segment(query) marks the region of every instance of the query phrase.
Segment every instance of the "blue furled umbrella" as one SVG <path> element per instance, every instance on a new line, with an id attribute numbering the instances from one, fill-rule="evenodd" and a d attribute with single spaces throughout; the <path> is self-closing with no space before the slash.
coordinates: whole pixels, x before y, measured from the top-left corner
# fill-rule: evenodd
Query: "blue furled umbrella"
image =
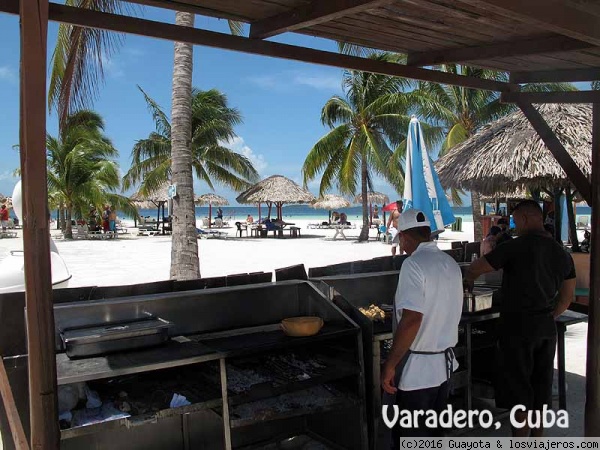
<path id="1" fill-rule="evenodd" d="M 405 174 L 405 184 L 403 197 L 404 209 L 419 209 L 425 213 L 431 225 L 432 232 L 443 232 L 446 225 L 454 224 L 455 218 L 434 168 L 433 162 L 428 153 L 419 120 L 413 116 L 409 125 Z"/>

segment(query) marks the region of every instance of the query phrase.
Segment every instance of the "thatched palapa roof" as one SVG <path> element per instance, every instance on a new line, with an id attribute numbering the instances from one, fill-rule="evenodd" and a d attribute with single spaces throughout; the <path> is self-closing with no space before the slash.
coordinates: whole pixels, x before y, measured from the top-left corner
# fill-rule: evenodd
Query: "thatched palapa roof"
<path id="1" fill-rule="evenodd" d="M 538 189 L 569 186 L 570 183 L 565 173 L 521 111 L 518 111 L 485 126 L 471 138 L 454 148 L 436 162 L 436 168 L 441 182 L 444 188 L 461 188 L 475 191 L 487 195 L 493 195 L 498 192 L 513 192 L 522 188 Z M 538 107 L 539 111 L 562 144 L 585 175 L 590 177 L 591 171 L 592 111 L 591 105 L 577 104 L 546 104 Z"/>
<path id="2" fill-rule="evenodd" d="M 224 197 L 212 193 L 209 193 L 198 196 L 195 200 L 195 204 L 202 206 L 205 205 L 224 206 L 229 205 L 229 201 Z"/>
<path id="3" fill-rule="evenodd" d="M 265 179 L 254 185 L 237 197 L 236 201 L 243 204 L 266 203 L 309 203 L 315 199 L 314 195 L 300 186 L 290 179 L 279 175 L 274 175 Z"/>
<path id="4" fill-rule="evenodd" d="M 324 209 L 331 210 L 345 208 L 350 207 L 351 203 L 343 197 L 337 195 L 331 194 L 327 194 L 322 197 L 312 202 L 310 206 L 316 209 Z"/>
<path id="5" fill-rule="evenodd" d="M 138 205 L 142 205 L 145 202 L 150 202 L 155 205 L 159 203 L 166 202 L 169 200 L 168 195 L 168 184 L 165 184 L 157 190 L 147 195 L 142 194 L 139 192 L 137 192 L 131 196 L 131 200 Z"/>
<path id="6" fill-rule="evenodd" d="M 367 193 L 367 202 L 373 204 L 385 204 L 389 203 L 389 197 L 382 193 L 371 191 Z M 355 196 L 354 202 L 357 203 L 362 204 L 362 194 Z"/>

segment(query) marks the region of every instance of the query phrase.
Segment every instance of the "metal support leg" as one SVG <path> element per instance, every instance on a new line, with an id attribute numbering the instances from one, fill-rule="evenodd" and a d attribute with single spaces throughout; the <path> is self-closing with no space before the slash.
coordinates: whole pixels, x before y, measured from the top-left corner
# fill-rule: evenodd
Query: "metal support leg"
<path id="1" fill-rule="evenodd" d="M 468 411 L 472 409 L 472 325 L 468 323 L 465 326 L 465 331 L 466 351 L 465 358 L 467 373 L 467 384 L 465 392 L 465 400 L 466 410 Z"/>
<path id="2" fill-rule="evenodd" d="M 372 388 L 373 392 L 373 434 L 371 438 L 373 442 L 371 442 L 373 448 L 377 439 L 379 421 L 382 409 L 381 397 L 382 393 L 381 388 L 381 341 L 373 341 L 372 349 L 373 353 L 373 367 L 372 371 L 373 377 L 373 384 Z"/>
<path id="3" fill-rule="evenodd" d="M 223 408 L 223 418 L 224 434 L 225 450 L 232 450 L 231 431 L 228 400 L 227 388 L 227 384 L 226 365 L 225 359 L 219 359 L 220 367 L 221 391 L 222 396 Z"/>
<path id="4" fill-rule="evenodd" d="M 557 323 L 557 350 L 558 372 L 559 407 L 561 409 L 566 410 L 566 385 L 565 352 L 565 334 L 566 328 L 563 324 Z"/>

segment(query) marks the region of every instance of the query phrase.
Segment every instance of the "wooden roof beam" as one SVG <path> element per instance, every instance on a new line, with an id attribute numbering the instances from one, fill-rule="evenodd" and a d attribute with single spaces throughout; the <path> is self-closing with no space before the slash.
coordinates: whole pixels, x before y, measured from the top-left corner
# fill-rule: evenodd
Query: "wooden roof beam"
<path id="1" fill-rule="evenodd" d="M 493 80 L 464 76 L 440 71 L 411 67 L 399 64 L 364 58 L 267 41 L 257 40 L 199 29 L 184 27 L 166 23 L 73 7 L 54 3 L 49 3 L 49 20 L 80 26 L 132 34 L 188 43 L 249 53 L 341 68 L 382 74 L 438 83 L 492 91 L 503 91 L 511 88 L 511 84 Z M 18 10 L 19 0 L 0 0 L 0 12 L 14 13 Z"/>
<path id="2" fill-rule="evenodd" d="M 367 10 L 380 7 L 394 2 L 394 0 L 314 0 L 309 3 L 298 8 L 252 23 L 250 29 L 250 38 L 257 39 L 263 39 L 277 35 L 286 32 L 294 31 L 316 25 L 349 15 L 358 13 Z"/>
<path id="3" fill-rule="evenodd" d="M 511 83 L 519 84 L 530 83 L 546 83 L 569 82 L 583 82 L 600 80 L 600 68 L 586 68 L 582 69 L 572 69 L 558 70 L 536 71 L 511 72 L 510 77 Z"/>
<path id="4" fill-rule="evenodd" d="M 173 0 L 120 0 L 130 3 L 138 4 L 144 6 L 148 6 L 176 11 L 186 12 L 216 18 L 234 20 L 243 22 L 247 20 L 240 16 L 230 14 L 195 4 L 191 4 L 183 1 Z"/>
<path id="5" fill-rule="evenodd" d="M 533 39 L 510 41 L 498 43 L 493 45 L 466 47 L 423 52 L 409 53 L 407 61 L 407 65 L 414 66 L 430 66 L 449 63 L 459 63 L 469 61 L 481 60 L 545 53 L 579 50 L 595 47 L 595 45 L 590 43 L 574 39 L 561 35 Z"/>
<path id="6" fill-rule="evenodd" d="M 532 104 L 524 99 L 523 101 L 518 101 L 517 104 L 532 126 L 565 172 L 567 176 L 575 186 L 587 203 L 592 205 L 592 189 L 590 181 L 584 174 L 558 139 L 553 131 L 539 112 Z"/>
<path id="7" fill-rule="evenodd" d="M 599 24 L 600 18 L 590 12 L 586 12 L 569 5 L 566 1 L 558 0 L 460 0 L 465 3 L 484 7 L 508 18 L 530 24 L 540 28 L 576 39 L 588 42 L 600 47 L 600 29 Z"/>
<path id="8" fill-rule="evenodd" d="M 523 103 L 541 104 L 546 103 L 600 103 L 600 91 L 593 90 L 589 91 L 567 91 L 545 92 L 501 92 L 501 102 L 506 103 L 516 103 L 520 105 Z"/>

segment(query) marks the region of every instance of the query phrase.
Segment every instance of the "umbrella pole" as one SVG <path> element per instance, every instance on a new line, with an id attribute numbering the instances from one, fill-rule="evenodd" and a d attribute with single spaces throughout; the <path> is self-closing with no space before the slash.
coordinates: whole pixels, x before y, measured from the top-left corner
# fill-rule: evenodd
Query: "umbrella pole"
<path id="1" fill-rule="evenodd" d="M 369 203 L 369 211 L 370 211 L 369 215 L 370 219 L 369 222 L 369 226 L 371 227 L 373 223 L 373 214 L 372 203 Z"/>
<path id="2" fill-rule="evenodd" d="M 262 220 L 261 219 L 261 203 L 258 203 L 258 220 L 260 224 Z"/>
<path id="3" fill-rule="evenodd" d="M 209 228 L 211 228 L 212 218 L 212 206 L 210 202 L 209 204 Z"/>
<path id="4" fill-rule="evenodd" d="M 268 207 L 268 218 L 269 220 L 271 216 L 272 202 L 269 202 L 267 203 Z"/>

